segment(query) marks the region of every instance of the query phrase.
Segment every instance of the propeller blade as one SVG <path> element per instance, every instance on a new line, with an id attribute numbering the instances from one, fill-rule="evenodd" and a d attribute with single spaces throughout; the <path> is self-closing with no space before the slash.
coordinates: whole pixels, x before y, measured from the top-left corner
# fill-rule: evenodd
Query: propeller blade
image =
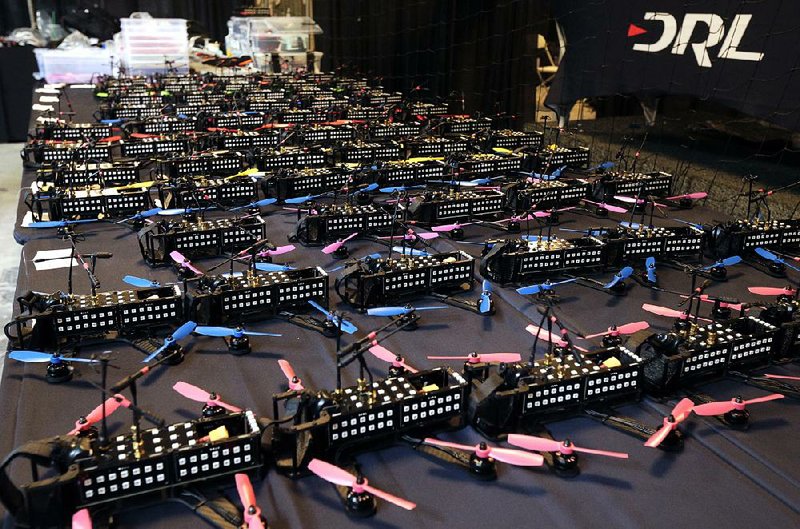
<path id="1" fill-rule="evenodd" d="M 676 318 L 680 317 L 685 314 L 678 310 L 673 309 L 665 307 L 648 304 L 643 304 L 642 309 L 646 311 L 657 315 Z"/>
<path id="2" fill-rule="evenodd" d="M 418 372 L 416 369 L 406 364 L 404 360 L 400 357 L 377 343 L 368 349 L 375 356 L 385 362 L 400 366 L 412 373 Z"/>
<path id="3" fill-rule="evenodd" d="M 15 360 L 28 363 L 41 363 L 50 362 L 53 358 L 52 354 L 34 351 L 19 350 L 8 353 L 8 357 Z"/>
<path id="4" fill-rule="evenodd" d="M 686 419 L 695 406 L 694 402 L 687 398 L 684 398 L 676 404 L 671 413 L 676 423 L 679 423 Z"/>
<path id="5" fill-rule="evenodd" d="M 771 374 L 764 374 L 766 375 L 762 375 L 766 378 L 773 379 L 780 379 L 789 380 L 800 381 L 800 377 L 794 376 L 779 375 Z"/>
<path id="6" fill-rule="evenodd" d="M 409 248 L 408 247 L 394 246 L 391 251 L 398 253 L 402 255 L 422 256 L 426 256 L 430 255 L 427 252 L 420 250 Z"/>
<path id="7" fill-rule="evenodd" d="M 278 361 L 280 368 L 284 375 L 287 379 L 289 383 L 289 388 L 294 391 L 302 391 L 304 388 L 299 378 L 296 374 L 293 368 L 289 362 L 285 360 L 281 359 Z"/>
<path id="8" fill-rule="evenodd" d="M 183 254 L 177 251 L 173 251 L 169 254 L 173 261 L 181 267 L 185 267 L 193 272 L 198 275 L 203 275 L 203 272 L 198 268 L 193 265 L 190 260 L 186 258 Z"/>
<path id="9" fill-rule="evenodd" d="M 761 247 L 754 248 L 754 250 L 757 254 L 765 259 L 775 262 L 782 262 L 782 260 L 775 254 Z"/>
<path id="10" fill-rule="evenodd" d="M 720 260 L 713 264 L 702 268 L 702 270 L 709 270 L 716 267 L 725 267 L 732 266 L 741 262 L 742 258 L 739 256 L 733 256 Z"/>
<path id="11" fill-rule="evenodd" d="M 136 287 L 145 288 L 156 288 L 161 285 L 156 281 L 142 278 L 130 275 L 123 276 L 123 281 L 128 284 Z"/>
<path id="12" fill-rule="evenodd" d="M 381 307 L 369 309 L 367 310 L 367 314 L 371 316 L 400 316 L 408 314 L 413 311 L 433 310 L 449 308 L 446 306 L 427 306 L 423 307 Z"/>
<path id="13" fill-rule="evenodd" d="M 600 208 L 605 209 L 608 211 L 618 213 L 628 213 L 628 209 L 620 207 L 592 201 L 587 199 L 583 199 L 583 201 L 594 205 Z"/>
<path id="14" fill-rule="evenodd" d="M 172 337 L 174 341 L 178 341 L 190 335 L 195 328 L 197 327 L 197 323 L 191 321 L 187 321 L 172 333 Z"/>
<path id="15" fill-rule="evenodd" d="M 652 283 L 657 283 L 656 268 L 656 262 L 655 258 L 651 256 L 647 258 L 645 264 L 646 266 L 647 280 Z"/>
<path id="16" fill-rule="evenodd" d="M 398 506 L 407 510 L 412 510 L 416 508 L 416 504 L 388 493 L 382 490 L 367 484 L 363 484 L 363 489 L 373 495 Z"/>
<path id="17" fill-rule="evenodd" d="M 272 272 L 287 271 L 292 270 L 295 268 L 284 265 L 274 263 L 258 262 L 254 265 L 257 270 L 265 272 Z"/>
<path id="18" fill-rule="evenodd" d="M 757 295 L 772 296 L 776 296 L 783 295 L 792 296 L 795 294 L 795 290 L 791 287 L 785 287 L 781 288 L 775 287 L 748 287 L 748 291 L 752 293 Z"/>
<path id="19" fill-rule="evenodd" d="M 765 402 L 776 400 L 780 400 L 786 397 L 782 394 L 771 394 L 766 396 L 757 398 L 751 399 L 744 401 L 744 404 L 747 405 Z"/>
<path id="20" fill-rule="evenodd" d="M 356 477 L 343 469 L 321 460 L 315 458 L 310 461 L 308 465 L 308 469 L 317 476 L 329 482 L 339 486 L 352 487 L 356 481 Z"/>
<path id="21" fill-rule="evenodd" d="M 286 199 L 283 201 L 288 204 L 302 204 L 322 195 L 307 195 L 305 196 Z"/>
<path id="22" fill-rule="evenodd" d="M 194 330 L 195 333 L 206 336 L 215 337 L 226 337 L 233 336 L 237 330 L 224 327 L 202 326 L 197 326 Z"/>
<path id="23" fill-rule="evenodd" d="M 237 490 L 240 500 L 244 508 L 243 517 L 248 526 L 248 529 L 254 529 L 263 528 L 264 526 L 261 520 L 261 511 L 256 502 L 255 495 L 250 478 L 247 474 L 241 473 L 236 473 L 235 479 Z M 252 506 L 254 512 L 249 512 Z"/>
<path id="24" fill-rule="evenodd" d="M 671 432 L 674 428 L 674 423 L 670 423 L 664 420 L 664 425 L 653 434 L 644 444 L 644 446 L 650 447 L 654 448 L 659 446 L 663 441 Z"/>
<path id="25" fill-rule="evenodd" d="M 604 285 L 604 288 L 607 289 L 611 288 L 618 284 L 621 281 L 628 278 L 633 272 L 633 267 L 625 267 L 612 278 L 612 280 Z"/>
<path id="26" fill-rule="evenodd" d="M 491 283 L 487 280 L 484 279 L 482 285 L 482 291 L 480 299 L 479 310 L 481 314 L 486 313 L 490 311 L 491 307 L 491 296 L 492 290 Z"/>
<path id="27" fill-rule="evenodd" d="M 179 381 L 172 387 L 176 392 L 189 399 L 199 402 L 220 406 L 235 413 L 243 411 L 239 408 L 219 400 L 219 397 L 213 398 L 210 393 L 203 389 L 185 382 Z"/>
<path id="28" fill-rule="evenodd" d="M 479 354 L 476 356 L 469 355 L 465 356 L 428 356 L 427 358 L 431 360 L 459 360 L 470 361 L 475 363 L 479 362 L 492 363 L 517 363 L 521 361 L 521 355 L 518 353 L 486 353 L 484 354 Z"/>
<path id="29" fill-rule="evenodd" d="M 523 448 L 528 450 L 552 452 L 559 452 L 563 447 L 562 442 L 551 439 L 533 436 L 518 434 L 509 434 L 507 440 L 509 444 Z"/>
<path id="30" fill-rule="evenodd" d="M 291 245 L 286 245 L 277 247 L 273 250 L 265 250 L 259 253 L 259 255 L 272 256 L 277 256 L 285 254 L 290 252 L 296 249 L 296 246 L 289 244 Z"/>
<path id="31" fill-rule="evenodd" d="M 607 335 L 611 333 L 615 330 L 620 334 L 626 335 L 631 334 L 649 328 L 649 323 L 644 321 L 634 322 L 626 324 L 619 326 L 615 329 L 609 329 L 603 332 L 594 334 L 588 335 L 583 338 L 589 339 Z"/>
<path id="32" fill-rule="evenodd" d="M 92 529 L 93 526 L 90 514 L 88 508 L 83 508 L 73 514 L 72 519 L 72 529 Z"/>
<path id="33" fill-rule="evenodd" d="M 666 200 L 677 200 L 684 199 L 697 200 L 706 198 L 709 194 L 705 192 L 693 192 L 695 193 L 690 193 L 671 197 L 667 197 Z"/>
<path id="34" fill-rule="evenodd" d="M 628 459 L 629 455 L 626 453 L 612 451 L 593 449 L 579 447 L 572 445 L 571 449 L 578 452 L 588 453 L 590 454 L 599 455 L 621 459 Z"/>
<path id="35" fill-rule="evenodd" d="M 519 450 L 497 447 L 489 447 L 489 455 L 497 460 L 510 465 L 531 467 L 543 465 L 544 459 L 541 455 Z"/>
<path id="36" fill-rule="evenodd" d="M 708 416 L 721 415 L 733 410 L 736 409 L 736 403 L 732 401 L 723 401 L 719 402 L 712 402 L 695 406 L 693 410 L 697 415 L 704 416 Z"/>
<path id="37" fill-rule="evenodd" d="M 345 243 L 353 238 L 359 234 L 356 232 L 343 239 L 328 245 L 323 248 L 322 251 L 325 254 L 329 254 L 333 253 L 341 248 Z"/>

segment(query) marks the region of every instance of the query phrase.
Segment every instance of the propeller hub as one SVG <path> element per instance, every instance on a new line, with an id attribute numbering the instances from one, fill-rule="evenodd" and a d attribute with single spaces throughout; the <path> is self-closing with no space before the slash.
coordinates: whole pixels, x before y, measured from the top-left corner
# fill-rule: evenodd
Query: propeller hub
<path id="1" fill-rule="evenodd" d="M 247 510 L 248 514 L 252 516 L 252 515 L 256 514 L 257 510 L 255 506 L 251 505 L 252 506 L 249 506 Z"/>

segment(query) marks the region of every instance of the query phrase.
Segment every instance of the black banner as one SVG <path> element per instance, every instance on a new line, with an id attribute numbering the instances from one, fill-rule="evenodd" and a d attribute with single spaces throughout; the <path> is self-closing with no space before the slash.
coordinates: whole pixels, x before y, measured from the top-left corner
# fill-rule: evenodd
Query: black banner
<path id="1" fill-rule="evenodd" d="M 669 95 L 688 95 L 722 104 L 792 130 L 800 129 L 800 2 L 775 0 L 749 1 L 744 0 L 680 2 L 660 0 L 559 0 L 551 4 L 554 16 L 563 29 L 567 45 L 565 54 L 546 101 L 548 106 L 564 110 L 580 98 L 620 94 L 653 97 Z"/>

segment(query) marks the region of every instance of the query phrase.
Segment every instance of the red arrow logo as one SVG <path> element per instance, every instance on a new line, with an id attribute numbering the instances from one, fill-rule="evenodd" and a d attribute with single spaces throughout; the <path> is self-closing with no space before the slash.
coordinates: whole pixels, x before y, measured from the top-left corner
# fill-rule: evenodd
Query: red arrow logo
<path id="1" fill-rule="evenodd" d="M 638 36 L 647 32 L 647 30 L 636 25 L 631 23 L 629 26 L 627 34 L 628 37 Z"/>

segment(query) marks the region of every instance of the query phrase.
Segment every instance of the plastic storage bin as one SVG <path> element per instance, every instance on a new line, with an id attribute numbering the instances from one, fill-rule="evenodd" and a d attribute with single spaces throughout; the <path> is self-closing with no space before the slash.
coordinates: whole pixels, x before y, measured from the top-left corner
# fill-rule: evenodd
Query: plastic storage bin
<path id="1" fill-rule="evenodd" d="M 122 30 L 117 43 L 122 60 L 128 74 L 138 75 L 143 74 L 165 73 L 172 68 L 178 73 L 188 73 L 189 67 L 187 23 L 184 19 L 139 18 L 122 18 L 121 23 Z"/>
<path id="2" fill-rule="evenodd" d="M 46 49 L 40 48 L 34 50 L 40 73 L 48 83 L 89 83 L 93 81 L 93 77 L 100 75 L 108 75 L 112 74 L 111 55 L 110 50 L 103 48 L 77 48 L 64 50 L 60 49 Z"/>
<path id="3" fill-rule="evenodd" d="M 252 55 L 258 53 L 267 53 L 294 54 L 305 53 L 310 47 L 310 35 L 322 33 L 320 26 L 316 24 L 312 18 L 305 16 L 287 17 L 232 17 L 228 22 L 229 33 L 226 37 L 226 50 L 233 55 Z"/>

